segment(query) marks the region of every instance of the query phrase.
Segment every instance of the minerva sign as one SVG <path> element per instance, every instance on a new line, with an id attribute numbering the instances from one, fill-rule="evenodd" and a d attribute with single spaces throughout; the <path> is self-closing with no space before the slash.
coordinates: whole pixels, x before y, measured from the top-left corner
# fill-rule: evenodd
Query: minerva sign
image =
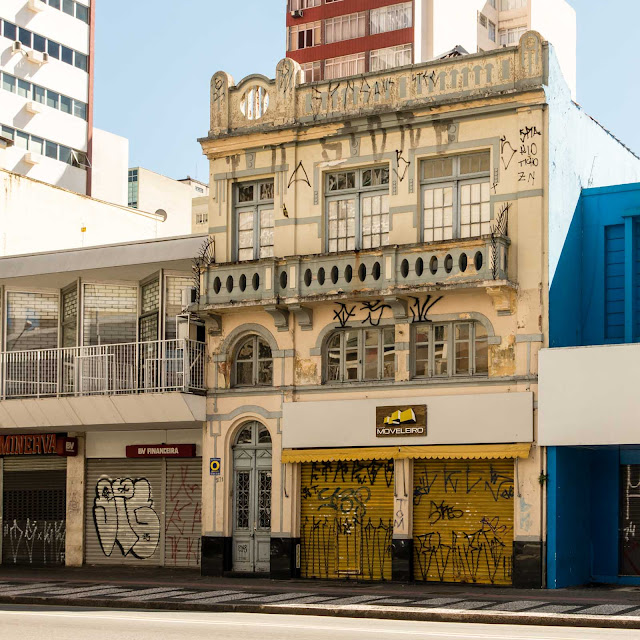
<path id="1" fill-rule="evenodd" d="M 376 407 L 376 437 L 411 437 L 426 436 L 427 432 L 427 409 L 426 405 L 415 405 L 411 406 Z"/>

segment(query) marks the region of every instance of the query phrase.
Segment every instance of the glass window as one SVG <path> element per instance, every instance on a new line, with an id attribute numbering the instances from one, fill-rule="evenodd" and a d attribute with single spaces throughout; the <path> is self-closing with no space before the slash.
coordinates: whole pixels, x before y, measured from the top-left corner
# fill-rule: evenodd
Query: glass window
<path id="1" fill-rule="evenodd" d="M 58 145 L 49 141 L 45 141 L 45 155 L 50 158 L 58 160 Z"/>
<path id="2" fill-rule="evenodd" d="M 58 328 L 59 298 L 58 294 L 20 292 L 6 292 L 6 345 L 7 351 L 17 351 L 56 348 L 58 341 Z M 47 380 L 47 367 L 43 366 L 40 372 Z"/>
<path id="3" fill-rule="evenodd" d="M 317 61 L 318 62 L 314 62 L 306 63 L 301 65 L 305 75 L 305 83 L 314 82 L 322 80 L 321 62 Z"/>
<path id="4" fill-rule="evenodd" d="M 68 14 L 69 15 L 74 16 L 75 10 L 75 6 L 74 0 L 63 0 L 62 3 L 62 10 L 63 12 Z"/>
<path id="5" fill-rule="evenodd" d="M 375 167 L 370 169 L 330 173 L 326 175 L 327 217 L 327 250 L 331 253 L 374 248 L 389 245 L 389 167 Z"/>
<path id="6" fill-rule="evenodd" d="M 57 109 L 59 108 L 59 102 L 60 98 L 59 94 L 50 90 L 47 90 L 47 103 L 46 101 L 47 106 Z"/>
<path id="7" fill-rule="evenodd" d="M 490 151 L 459 156 L 429 159 L 422 162 L 421 169 L 422 173 L 423 241 L 430 242 L 485 235 L 491 233 L 490 180 Z"/>
<path id="8" fill-rule="evenodd" d="M 61 8 L 61 0 L 49 0 L 49 5 L 54 8 L 59 9 Z"/>
<path id="9" fill-rule="evenodd" d="M 293 51 L 320 45 L 321 43 L 321 21 L 291 26 L 289 29 L 289 50 Z"/>
<path id="10" fill-rule="evenodd" d="M 59 145 L 59 160 L 68 164 L 72 164 L 72 158 L 71 149 L 62 145 Z"/>
<path id="11" fill-rule="evenodd" d="M 253 335 L 246 339 L 237 347 L 235 357 L 235 375 L 234 384 L 237 386 L 271 386 L 273 383 L 273 362 L 271 348 L 265 340 L 258 336 Z"/>
<path id="12" fill-rule="evenodd" d="M 7 127 L 2 125 L 1 129 L 2 137 L 12 140 L 16 139 L 15 138 L 15 130 L 12 128 Z"/>
<path id="13" fill-rule="evenodd" d="M 35 153 L 42 155 L 44 154 L 44 140 L 36 137 L 32 135 L 29 144 L 29 150 Z"/>
<path id="14" fill-rule="evenodd" d="M 3 29 L 3 33 L 4 37 L 14 41 L 17 39 L 17 29 L 16 25 L 6 21 L 7 20 L 3 20 L 2 23 Z"/>
<path id="15" fill-rule="evenodd" d="M 337 330 L 329 336 L 326 347 L 325 368 L 325 377 L 327 382 L 336 382 L 374 380 L 392 380 L 395 376 L 395 327 L 390 327 L 363 329 L 349 329 Z"/>
<path id="16" fill-rule="evenodd" d="M 60 59 L 60 46 L 58 43 L 48 40 L 47 45 L 47 49 L 49 56 L 55 59 Z"/>
<path id="17" fill-rule="evenodd" d="M 86 121 L 87 118 L 87 107 L 86 103 L 74 99 L 74 108 L 73 112 L 75 116 L 79 117 Z"/>
<path id="18" fill-rule="evenodd" d="M 6 73 L 2 73 L 2 88 L 7 91 L 16 92 L 17 82 L 16 78 Z"/>
<path id="19" fill-rule="evenodd" d="M 488 335 L 485 327 L 480 322 L 455 322 L 453 323 L 427 323 L 414 325 L 412 356 L 413 376 L 420 378 L 481 375 L 488 375 Z"/>
<path id="20" fill-rule="evenodd" d="M 491 21 L 489 21 L 488 25 L 488 35 L 489 39 L 493 42 L 496 42 L 496 24 Z"/>
<path id="21" fill-rule="evenodd" d="M 35 85 L 33 85 L 33 99 L 38 102 L 44 104 L 45 102 L 45 89 L 42 87 Z"/>
<path id="22" fill-rule="evenodd" d="M 33 33 L 33 48 L 38 51 L 42 52 L 46 52 L 46 39 L 39 35 Z"/>
<path id="23" fill-rule="evenodd" d="M 24 45 L 28 47 L 32 47 L 32 32 L 24 28 L 20 27 L 18 31 L 18 40 Z"/>
<path id="24" fill-rule="evenodd" d="M 20 131 L 16 131 L 16 134 L 14 142 L 16 147 L 24 149 L 28 149 L 29 135 L 25 133 Z"/>
<path id="25" fill-rule="evenodd" d="M 88 71 L 88 57 L 82 53 L 75 51 L 75 66 L 80 69 L 84 71 Z"/>
<path id="26" fill-rule="evenodd" d="M 60 110 L 66 113 L 71 114 L 72 112 L 73 100 L 66 96 L 60 96 Z"/>
<path id="27" fill-rule="evenodd" d="M 365 72 L 365 52 L 334 58 L 330 58 L 325 61 L 325 79 L 333 79 L 348 76 L 361 74 Z"/>
<path id="28" fill-rule="evenodd" d="M 412 27 L 413 7 L 413 2 L 408 2 L 370 10 L 370 32 L 372 35 Z"/>
<path id="29" fill-rule="evenodd" d="M 89 23 L 89 9 L 80 3 L 76 3 L 76 17 L 86 23 Z"/>
<path id="30" fill-rule="evenodd" d="M 327 44 L 366 36 L 366 12 L 361 12 L 343 16 L 327 19 L 325 22 L 325 41 Z"/>
<path id="31" fill-rule="evenodd" d="M 370 72 L 378 71 L 408 65 L 412 63 L 412 44 L 408 44 L 371 51 L 370 56 Z"/>
<path id="32" fill-rule="evenodd" d="M 17 86 L 17 92 L 19 96 L 26 98 L 31 98 L 31 83 L 19 78 Z"/>
<path id="33" fill-rule="evenodd" d="M 274 180 L 268 180 L 255 183 L 242 183 L 237 185 L 236 198 L 236 222 L 237 226 L 236 241 L 238 260 L 242 261 L 274 257 Z"/>
<path id="34" fill-rule="evenodd" d="M 73 54 L 74 54 L 73 50 L 61 44 L 61 54 L 60 59 L 64 62 L 71 65 L 73 64 Z"/>

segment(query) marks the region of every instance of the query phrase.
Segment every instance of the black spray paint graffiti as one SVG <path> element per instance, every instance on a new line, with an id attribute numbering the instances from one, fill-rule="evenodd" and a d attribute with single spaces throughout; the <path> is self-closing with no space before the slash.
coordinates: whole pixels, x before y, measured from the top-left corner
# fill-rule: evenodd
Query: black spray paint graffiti
<path id="1" fill-rule="evenodd" d="M 212 94 L 212 104 L 216 104 L 220 100 L 224 99 L 226 94 L 225 87 L 225 81 L 219 77 L 214 79 L 213 83 Z"/>
<path id="2" fill-rule="evenodd" d="M 369 302 L 363 302 L 360 311 L 367 312 L 367 317 L 362 322 L 362 324 L 369 324 L 374 327 L 379 326 L 385 309 L 391 309 L 390 305 L 385 304 L 380 300 Z"/>
<path id="3" fill-rule="evenodd" d="M 504 170 L 508 170 L 515 155 L 516 155 L 517 151 L 511 144 L 507 139 L 505 135 L 500 139 L 501 145 L 501 159 Z"/>
<path id="4" fill-rule="evenodd" d="M 66 534 L 66 523 L 63 519 L 58 521 L 34 520 L 33 519 L 19 520 L 15 519 L 11 522 L 6 522 L 3 527 L 3 537 L 10 544 L 4 545 L 5 555 L 3 562 L 17 564 L 26 560 L 28 564 L 47 565 L 64 563 Z"/>
<path id="5" fill-rule="evenodd" d="M 500 268 L 500 255 L 498 239 L 508 236 L 508 226 L 509 214 L 511 207 L 511 203 L 505 203 L 501 208 L 492 225 L 491 232 L 491 264 L 492 276 L 495 281 L 498 277 Z"/>
<path id="6" fill-rule="evenodd" d="M 389 488 L 393 482 L 394 466 L 393 460 L 379 461 L 341 461 L 313 462 L 312 466 L 309 486 L 302 486 L 302 498 L 307 499 L 318 495 L 322 483 L 355 483 L 360 486 L 374 486 L 379 475 L 383 473 L 385 485 Z"/>
<path id="7" fill-rule="evenodd" d="M 443 295 L 434 300 L 433 301 L 433 296 L 428 295 L 423 303 L 418 297 L 412 297 L 413 301 L 414 301 L 410 307 L 410 311 L 414 322 L 430 322 L 427 317 L 428 313 L 439 301 L 443 299 Z"/>
<path id="8" fill-rule="evenodd" d="M 355 316 L 356 305 L 350 309 L 343 303 L 337 303 L 338 309 L 334 311 L 334 318 L 339 324 L 341 328 L 347 328 L 349 320 Z"/>
<path id="9" fill-rule="evenodd" d="M 110 558 L 117 544 L 123 556 L 130 555 L 139 559 L 146 559 L 151 557 L 157 549 L 160 537 L 160 522 L 154 507 L 151 485 L 146 478 L 133 479 L 129 478 L 101 478 L 96 485 L 96 496 L 94 500 L 93 515 L 96 531 L 101 548 L 105 556 Z"/>
<path id="10" fill-rule="evenodd" d="M 401 183 L 404 180 L 411 164 L 411 162 L 407 160 L 403 157 L 403 150 L 396 150 L 396 162 L 397 168 L 398 169 L 394 168 L 394 172 L 398 178 Z"/>
<path id="11" fill-rule="evenodd" d="M 299 162 L 295 169 L 292 173 L 289 179 L 288 183 L 287 188 L 290 188 L 293 183 L 300 181 L 306 183 L 310 188 L 311 186 L 308 175 L 301 160 Z"/>

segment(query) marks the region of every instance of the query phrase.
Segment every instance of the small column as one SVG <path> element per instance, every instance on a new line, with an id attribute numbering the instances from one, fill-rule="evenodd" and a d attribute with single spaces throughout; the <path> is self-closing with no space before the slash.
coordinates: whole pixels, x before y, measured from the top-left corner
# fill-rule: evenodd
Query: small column
<path id="1" fill-rule="evenodd" d="M 77 456 L 67 458 L 66 497 L 66 529 L 65 552 L 65 566 L 70 567 L 82 567 L 84 560 L 84 534 L 85 512 L 85 478 L 86 456 L 85 449 L 86 441 L 85 434 L 71 433 L 69 437 L 76 437 L 78 441 L 78 449 Z"/>
<path id="2" fill-rule="evenodd" d="M 394 502 L 393 550 L 392 563 L 392 580 L 397 581 L 402 581 L 406 582 L 412 580 L 413 552 L 413 528 L 412 524 L 413 510 L 412 506 L 413 480 L 413 460 L 396 460 L 394 472 L 395 483 Z"/>

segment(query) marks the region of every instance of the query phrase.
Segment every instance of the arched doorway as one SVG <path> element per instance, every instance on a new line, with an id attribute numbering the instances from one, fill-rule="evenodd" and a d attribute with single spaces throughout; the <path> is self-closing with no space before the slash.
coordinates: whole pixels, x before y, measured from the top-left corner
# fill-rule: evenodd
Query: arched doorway
<path id="1" fill-rule="evenodd" d="M 233 446 L 234 481 L 233 492 L 233 570 L 239 572 L 256 573 L 269 572 L 270 568 L 271 500 L 272 476 L 272 444 L 269 432 L 261 423 L 251 422 L 242 427 Z"/>

